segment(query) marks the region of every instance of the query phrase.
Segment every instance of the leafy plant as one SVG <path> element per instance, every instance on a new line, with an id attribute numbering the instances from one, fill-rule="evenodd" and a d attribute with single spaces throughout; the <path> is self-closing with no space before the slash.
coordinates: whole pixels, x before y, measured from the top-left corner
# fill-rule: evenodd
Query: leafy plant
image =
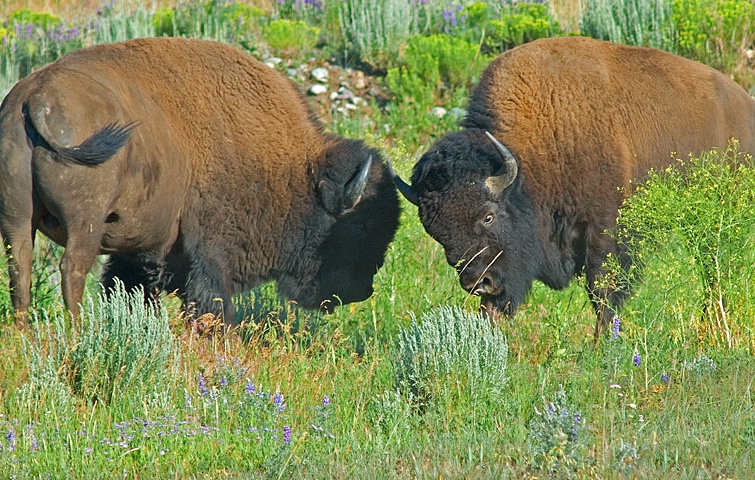
<path id="1" fill-rule="evenodd" d="M 669 51 L 675 51 L 675 29 L 672 17 L 672 0 L 587 0 L 583 5 L 580 17 L 580 30 L 585 35 L 617 43 L 658 48 Z"/>
<path id="2" fill-rule="evenodd" d="M 656 280 L 651 290 L 664 292 L 668 295 L 660 302 L 654 302 L 659 309 L 671 304 L 687 312 L 685 316 L 700 319 L 694 326 L 700 337 L 731 347 L 741 338 L 747 338 L 731 318 L 751 318 L 753 306 L 749 289 L 755 276 L 752 266 L 755 262 L 755 220 L 751 213 L 752 200 L 755 193 L 755 164 L 751 156 L 739 153 L 738 145 L 735 141 L 727 149 L 707 152 L 699 157 L 682 160 L 660 172 L 652 172 L 647 180 L 639 185 L 620 211 L 618 238 L 628 244 L 636 269 L 644 267 L 652 268 L 652 275 Z"/>
<path id="3" fill-rule="evenodd" d="M 265 40 L 272 50 L 279 55 L 289 58 L 295 58 L 307 53 L 316 45 L 320 31 L 318 28 L 309 26 L 303 21 L 282 19 L 280 20 L 274 20 L 263 26 L 262 33 Z"/>
<path id="4" fill-rule="evenodd" d="M 504 9 L 500 18 L 488 21 L 484 26 L 484 34 L 479 34 L 486 53 L 499 54 L 511 48 L 537 39 L 555 35 L 561 30 L 557 21 L 553 17 L 547 5 L 538 3 L 518 2 L 508 8 Z"/>
<path id="5" fill-rule="evenodd" d="M 673 0 L 673 12 L 672 17 L 678 33 L 678 51 L 685 56 L 691 57 L 720 69 L 731 72 L 735 79 L 746 87 L 755 85 L 755 74 L 752 70 L 752 63 L 748 67 L 747 50 L 755 47 L 755 3 L 749 0 Z"/>

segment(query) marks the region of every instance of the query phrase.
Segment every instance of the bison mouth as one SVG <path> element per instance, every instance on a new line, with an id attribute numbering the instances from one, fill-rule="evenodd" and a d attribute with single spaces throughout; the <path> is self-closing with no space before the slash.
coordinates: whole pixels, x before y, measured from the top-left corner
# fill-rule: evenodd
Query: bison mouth
<path id="1" fill-rule="evenodd" d="M 512 317 L 516 309 L 516 305 L 513 301 L 502 294 L 494 295 L 486 295 L 481 295 L 480 308 L 481 313 L 495 319 L 499 318 L 501 316 Z"/>

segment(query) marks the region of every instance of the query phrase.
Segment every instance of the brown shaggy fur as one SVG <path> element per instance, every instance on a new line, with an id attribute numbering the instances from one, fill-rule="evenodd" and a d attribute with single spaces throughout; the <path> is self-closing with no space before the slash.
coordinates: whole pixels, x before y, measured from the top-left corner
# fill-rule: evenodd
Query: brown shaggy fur
<path id="1" fill-rule="evenodd" d="M 342 277 L 341 282 L 356 281 L 362 290 L 343 300 L 348 303 L 365 294 L 398 223 L 398 203 L 384 176 L 379 154 L 357 142 L 325 134 L 293 82 L 238 49 L 215 42 L 164 37 L 98 46 L 71 53 L 19 82 L 4 101 L 0 113 L 0 229 L 13 255 L 10 263 L 14 306 L 19 310 L 29 306 L 29 274 L 33 236 L 36 228 L 66 248 L 61 266 L 65 304 L 72 310 L 81 297 L 84 277 L 98 252 L 116 254 L 110 274 L 134 273 L 135 281 L 156 289 L 177 288 L 186 301 L 200 303 L 200 310 L 211 310 L 212 296 L 223 299 L 226 316 L 233 314 L 230 295 L 274 278 L 285 285 L 283 293 L 311 308 L 341 289 L 320 284 L 316 279 L 323 275 L 319 249 L 339 219 L 354 215 L 375 240 L 362 245 L 366 265 L 353 266 L 355 278 Z M 65 152 L 72 152 L 105 125 L 133 123 L 130 141 L 107 162 L 96 166 L 67 163 Z M 352 211 L 337 208 L 334 198 L 371 154 L 374 160 L 362 202 Z M 340 249 L 347 251 L 366 239 L 345 237 Z M 132 273 L 139 268 L 154 272 Z"/>
<path id="2" fill-rule="evenodd" d="M 595 290 L 607 254 L 622 250 L 605 231 L 615 227 L 619 206 L 632 189 L 632 182 L 642 178 L 652 168 L 661 168 L 671 164 L 675 155 L 682 158 L 713 148 L 726 148 L 731 137 L 739 140 L 741 151 L 755 152 L 755 102 L 739 85 L 710 67 L 658 50 L 626 46 L 580 37 L 542 39 L 510 50 L 491 62 L 472 95 L 463 131 L 445 136 L 419 160 L 412 175 L 412 188 L 418 199 L 420 216 L 427 232 L 444 246 L 449 262 L 459 268 L 462 285 L 482 295 L 485 306 L 512 314 L 536 278 L 554 288 L 563 288 L 574 275 L 584 271 L 599 318 L 597 332 L 614 313 L 606 304 L 617 306 L 622 298 L 617 292 Z M 483 132 L 489 131 L 513 153 L 519 166 L 516 181 L 498 197 L 493 198 L 484 183 L 501 165 L 499 156 Z M 487 213 L 493 213 L 497 222 L 482 224 Z M 479 289 L 482 278 L 491 284 Z"/>

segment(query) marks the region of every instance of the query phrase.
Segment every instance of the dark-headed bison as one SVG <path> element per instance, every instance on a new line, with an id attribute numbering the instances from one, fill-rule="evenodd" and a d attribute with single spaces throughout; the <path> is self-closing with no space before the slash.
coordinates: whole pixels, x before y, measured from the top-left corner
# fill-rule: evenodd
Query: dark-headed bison
<path id="1" fill-rule="evenodd" d="M 632 180 L 640 179 L 650 170 L 672 164 L 674 154 L 685 157 L 714 147 L 725 148 L 732 137 L 741 141 L 741 151 L 755 152 L 755 102 L 737 83 L 709 67 L 659 50 L 619 45 L 585 38 L 571 37 L 539 40 L 508 51 L 490 63 L 471 97 L 462 130 L 445 136 L 431 147 L 414 167 L 410 185 L 393 176 L 402 193 L 419 207 L 419 216 L 427 232 L 444 247 L 448 262 L 457 269 L 462 287 L 480 297 L 483 310 L 513 314 L 537 279 L 554 289 L 564 289 L 572 277 L 584 271 L 591 299 L 598 315 L 596 337 L 622 301 L 622 292 L 597 288 L 607 255 L 614 252 L 628 267 L 626 251 L 606 232 L 616 226 L 619 206 L 632 189 Z"/>
<path id="2" fill-rule="evenodd" d="M 373 278 L 398 225 L 399 201 L 378 153 L 361 142 L 327 135 L 292 82 L 238 49 L 214 42 L 175 38 L 143 39 L 89 48 L 69 54 L 18 82 L 0 106 L 0 230 L 8 252 L 12 302 L 17 312 L 29 308 L 33 242 L 37 229 L 65 248 L 61 263 L 63 300 L 74 315 L 82 296 L 85 277 L 98 254 L 110 254 L 101 278 L 107 288 L 119 277 L 128 289 L 142 284 L 149 293 L 176 290 L 188 309 L 193 304 L 196 313 L 223 313 L 226 323 L 234 323 L 232 295 L 274 278 L 282 294 L 309 309 L 364 300 L 371 295 Z"/>

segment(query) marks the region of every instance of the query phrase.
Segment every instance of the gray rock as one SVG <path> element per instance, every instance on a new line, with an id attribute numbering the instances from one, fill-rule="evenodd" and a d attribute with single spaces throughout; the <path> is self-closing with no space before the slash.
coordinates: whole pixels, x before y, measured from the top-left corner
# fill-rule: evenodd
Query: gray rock
<path id="1" fill-rule="evenodd" d="M 320 95 L 326 92 L 327 92 L 328 88 L 326 85 L 318 84 L 314 84 L 309 88 L 308 92 L 313 95 Z"/>
<path id="2" fill-rule="evenodd" d="M 318 81 L 322 82 L 326 82 L 328 81 L 329 73 L 328 69 L 327 69 L 323 67 L 317 67 L 311 71 L 311 76 Z"/>
<path id="3" fill-rule="evenodd" d="M 437 107 L 433 107 L 430 111 L 429 114 L 435 116 L 439 118 L 443 118 L 447 113 L 447 111 L 444 107 L 436 106 Z"/>

